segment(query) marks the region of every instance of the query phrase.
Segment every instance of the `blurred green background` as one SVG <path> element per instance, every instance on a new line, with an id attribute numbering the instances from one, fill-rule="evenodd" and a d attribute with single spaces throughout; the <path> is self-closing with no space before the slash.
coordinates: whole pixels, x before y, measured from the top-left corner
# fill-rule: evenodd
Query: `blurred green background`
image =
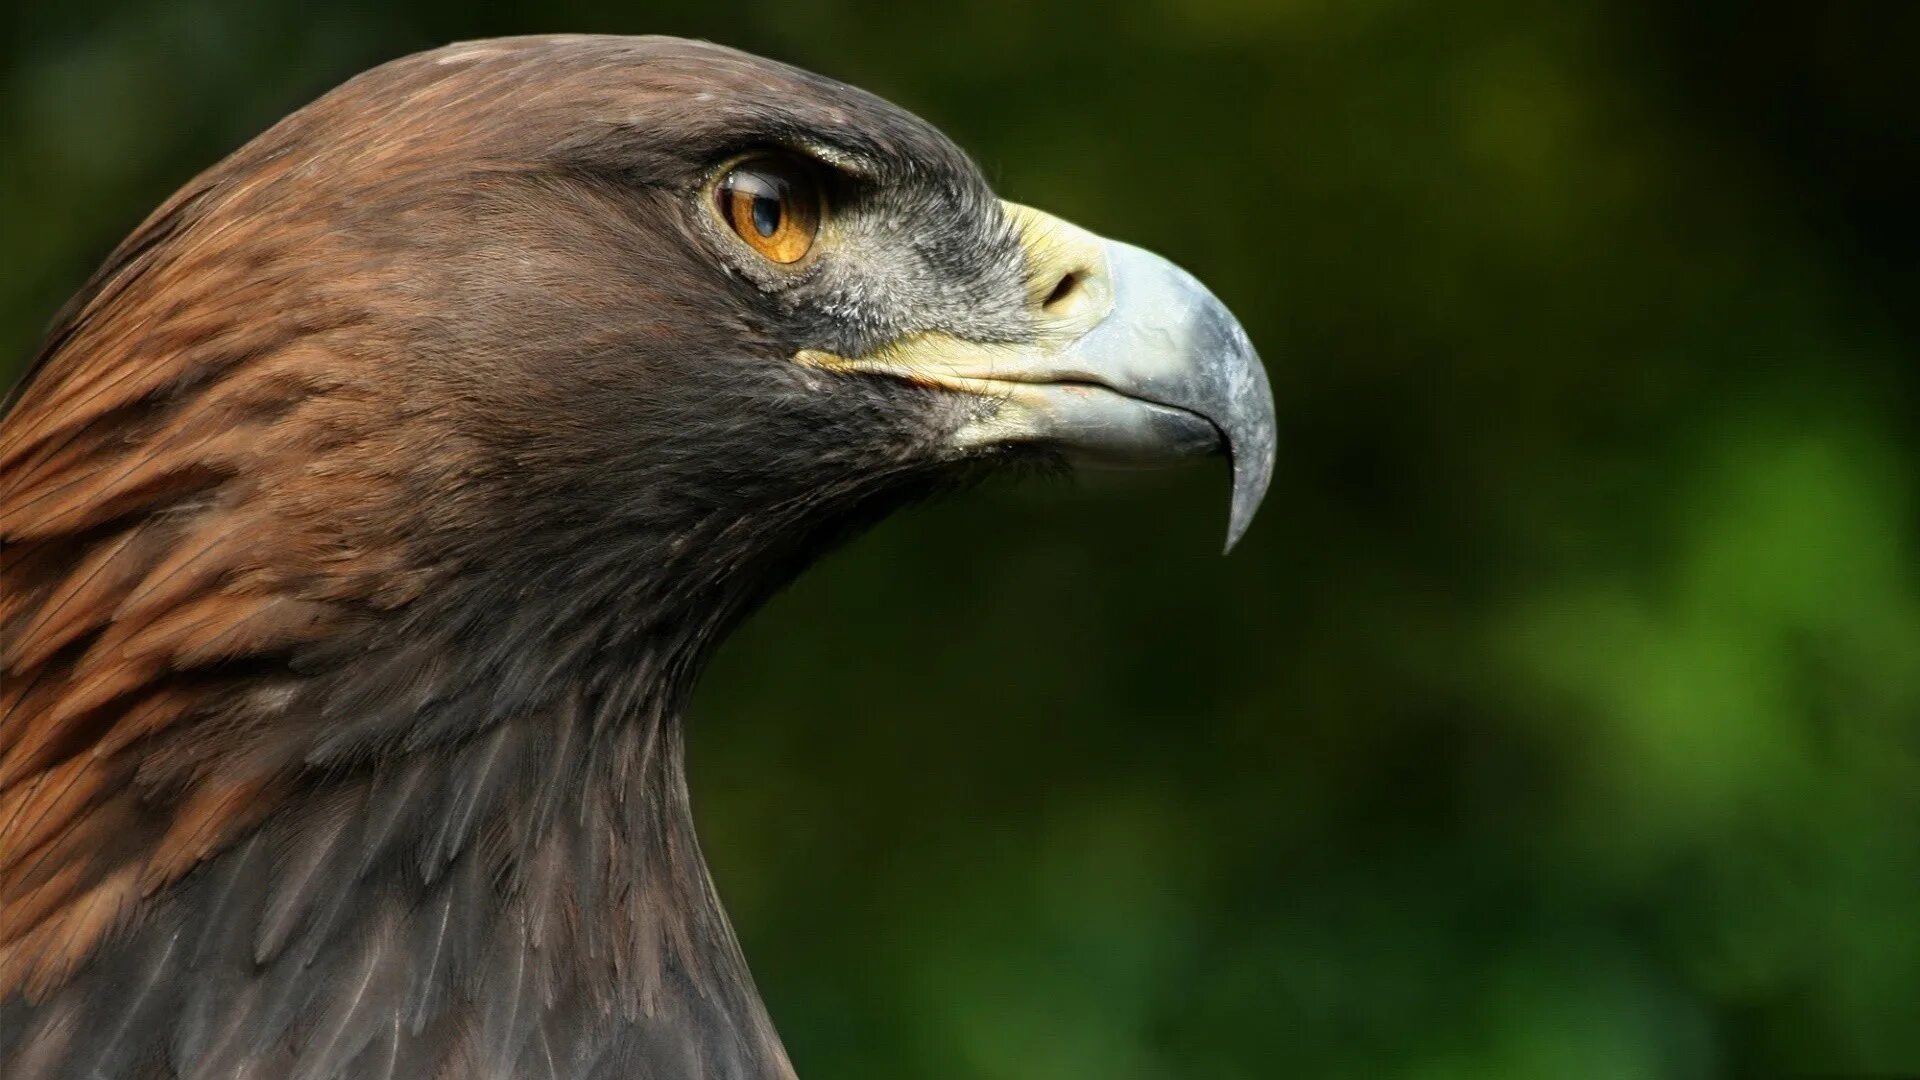
<path id="1" fill-rule="evenodd" d="M 1222 470 L 993 489 L 889 522 L 782 596 L 726 649 L 696 703 L 692 773 L 710 859 L 803 1077 L 986 1080 L 1601 1078 L 1920 1074 L 1920 582 L 1915 581 L 1920 135 L 1913 69 L 1920 5 L 1356 0 L 992 3 L 562 0 L 494 6 L 413 0 L 360 8 L 279 0 L 17 4 L 0 16 L 0 381 L 9 381 L 54 310 L 112 244 L 172 189 L 287 111 L 367 65 L 454 39 L 532 31 L 666 32 L 713 38 L 849 80 L 915 109 L 970 147 L 1006 195 L 1166 253 L 1199 273 L 1240 313 L 1274 372 L 1283 440 L 1264 516 L 1233 558 L 1218 559 L 1227 496 Z"/>

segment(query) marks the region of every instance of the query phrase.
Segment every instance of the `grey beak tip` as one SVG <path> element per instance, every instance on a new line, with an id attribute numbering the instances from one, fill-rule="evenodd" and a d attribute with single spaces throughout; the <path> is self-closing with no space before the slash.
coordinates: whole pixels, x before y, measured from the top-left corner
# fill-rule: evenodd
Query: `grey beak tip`
<path id="1" fill-rule="evenodd" d="M 1235 512 L 1230 523 L 1228 533 L 1222 551 L 1223 557 L 1230 556 L 1245 534 L 1250 524 L 1250 515 L 1245 517 Z"/>
<path id="2" fill-rule="evenodd" d="M 1272 443 L 1270 437 L 1263 452 L 1255 451 L 1259 456 L 1244 454 L 1237 445 L 1234 450 L 1235 459 L 1233 464 L 1234 484 L 1227 536 L 1222 554 L 1229 555 L 1245 536 L 1263 499 L 1270 477 L 1273 460 Z"/>
<path id="3" fill-rule="evenodd" d="M 1229 526 L 1223 554 L 1230 554 L 1247 532 L 1269 486 L 1276 453 L 1276 418 L 1270 383 L 1259 357 L 1235 322 L 1232 335 L 1237 346 L 1228 406 L 1222 426 L 1232 464 L 1232 489 Z"/>

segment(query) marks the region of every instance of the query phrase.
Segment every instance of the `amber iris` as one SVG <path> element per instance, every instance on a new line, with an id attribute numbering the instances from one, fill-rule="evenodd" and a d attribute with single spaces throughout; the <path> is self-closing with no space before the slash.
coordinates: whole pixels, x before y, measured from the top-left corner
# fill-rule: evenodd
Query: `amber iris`
<path id="1" fill-rule="evenodd" d="M 819 187 L 812 173 L 800 162 L 770 157 L 750 159 L 732 168 L 716 187 L 716 204 L 721 217 L 741 239 L 762 256 L 775 263 L 790 264 L 800 260 L 812 249 L 820 225 L 822 204 Z"/>

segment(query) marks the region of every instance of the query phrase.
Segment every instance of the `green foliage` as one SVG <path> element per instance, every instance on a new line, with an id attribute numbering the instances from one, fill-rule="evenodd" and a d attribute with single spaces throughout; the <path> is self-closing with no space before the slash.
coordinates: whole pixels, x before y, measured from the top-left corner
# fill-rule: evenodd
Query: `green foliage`
<path id="1" fill-rule="evenodd" d="M 975 152 L 1006 195 L 1161 251 L 1197 271 L 1241 314 L 1274 370 L 1282 432 L 1280 468 L 1262 518 L 1238 554 L 1219 560 L 1225 480 L 1212 472 L 998 489 L 907 515 L 830 559 L 728 646 L 697 703 L 692 777 L 715 870 L 803 1076 L 982 1080 L 1699 1078 L 1803 1073 L 1920 1072 L 1920 634 L 1911 407 L 1914 160 L 1898 92 L 1913 16 L 1859 5 L 1415 4 L 1400 0 L 990 1 L 953 10 L 863 0 L 467 5 L 410 0 L 367 12 L 273 0 L 124 0 L 8 14 L 0 135 L 0 370 L 27 354 L 45 320 L 112 243 L 185 178 L 302 101 L 378 59 L 457 38 L 558 29 L 677 33 L 718 39 L 856 82 L 928 116 Z"/>

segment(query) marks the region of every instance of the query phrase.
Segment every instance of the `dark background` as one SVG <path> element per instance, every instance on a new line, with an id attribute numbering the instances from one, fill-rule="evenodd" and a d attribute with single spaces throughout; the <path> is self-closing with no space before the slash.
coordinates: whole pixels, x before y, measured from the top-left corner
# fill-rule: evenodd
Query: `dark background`
<path id="1" fill-rule="evenodd" d="M 412 0 L 362 10 L 293 0 L 14 4 L 0 21 L 0 383 L 27 357 L 47 319 L 111 245 L 172 189 L 292 108 L 372 63 L 453 39 L 532 31 L 666 32 L 713 38 L 858 83 L 929 117 L 973 151 L 1006 195 L 1165 253 L 1199 273 L 1242 317 L 1273 371 L 1282 434 L 1279 467 L 1262 518 L 1237 554 L 1223 561 L 1224 469 L 989 490 L 891 522 L 810 574 L 728 646 L 696 704 L 692 773 L 711 860 L 802 1076 L 824 1079 L 1638 1078 L 1920 1072 L 1920 611 L 1915 494 L 1920 5 L 1279 0 L 942 4 L 576 0 L 491 6 Z"/>

